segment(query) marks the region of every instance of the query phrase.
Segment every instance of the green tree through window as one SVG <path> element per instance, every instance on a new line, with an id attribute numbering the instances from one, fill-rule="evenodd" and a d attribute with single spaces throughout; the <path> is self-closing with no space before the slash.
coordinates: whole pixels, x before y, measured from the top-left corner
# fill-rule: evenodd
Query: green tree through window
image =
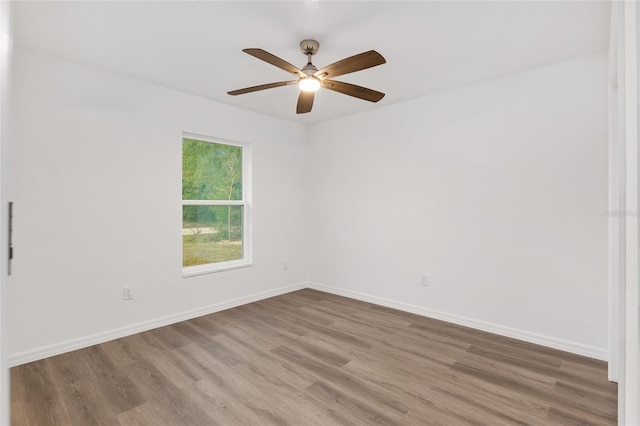
<path id="1" fill-rule="evenodd" d="M 243 243 L 245 203 L 243 191 L 243 146 L 205 141 L 184 137 L 182 147 L 182 165 L 183 267 L 190 267 L 242 260 L 244 256 Z"/>

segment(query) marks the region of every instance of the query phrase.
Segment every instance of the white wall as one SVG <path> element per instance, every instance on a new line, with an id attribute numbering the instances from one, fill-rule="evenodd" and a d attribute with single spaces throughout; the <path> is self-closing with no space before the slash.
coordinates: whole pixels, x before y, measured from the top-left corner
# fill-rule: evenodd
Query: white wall
<path id="1" fill-rule="evenodd" d="M 11 306 L 11 362 L 16 364 L 156 325 L 295 288 L 306 281 L 305 239 L 303 234 L 306 164 L 307 128 L 296 124 L 21 50 L 15 51 L 14 116 L 15 135 L 12 145 L 12 188 L 15 195 L 15 257 L 9 297 L 5 306 Z M 181 134 L 185 131 L 253 144 L 254 265 L 248 268 L 188 278 L 181 277 Z M 123 302 L 122 286 L 134 286 L 134 300 Z M 289 271 L 282 271 L 282 260 L 289 261 Z"/>
<path id="2" fill-rule="evenodd" d="M 471 85 L 314 126 L 310 132 L 310 173 L 311 255 L 310 278 L 317 288 L 381 303 L 604 359 L 607 353 L 607 91 L 607 55 L 601 54 Z M 422 272 L 429 276 L 429 287 L 418 285 Z"/>
<path id="3" fill-rule="evenodd" d="M 12 188 L 16 205 L 14 275 L 6 305 L 11 307 L 11 363 L 16 364 L 302 286 L 309 278 L 315 287 L 605 359 L 607 351 L 607 194 L 607 59 L 605 53 L 440 93 L 307 128 L 288 122 L 18 49 L 15 56 L 14 113 L 15 136 L 12 145 Z M 182 130 L 254 144 L 254 267 L 184 279 L 181 275 L 180 144 Z M 123 302 L 122 286 L 134 285 L 135 300 Z M 420 274 L 429 274 L 430 287 L 419 286 Z M 290 271 L 282 271 L 282 260 L 289 261 Z"/>

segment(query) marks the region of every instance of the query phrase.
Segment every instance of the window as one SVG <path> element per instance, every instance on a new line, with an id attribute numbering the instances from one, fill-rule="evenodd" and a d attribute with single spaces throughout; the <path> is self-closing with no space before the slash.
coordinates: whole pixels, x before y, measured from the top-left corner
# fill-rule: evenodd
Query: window
<path id="1" fill-rule="evenodd" d="M 250 167 L 249 146 L 237 143 L 213 139 L 201 136 L 184 134 L 182 144 L 182 231 L 183 275 L 188 276 L 251 265 L 249 237 L 250 219 L 250 181 L 248 174 Z"/>

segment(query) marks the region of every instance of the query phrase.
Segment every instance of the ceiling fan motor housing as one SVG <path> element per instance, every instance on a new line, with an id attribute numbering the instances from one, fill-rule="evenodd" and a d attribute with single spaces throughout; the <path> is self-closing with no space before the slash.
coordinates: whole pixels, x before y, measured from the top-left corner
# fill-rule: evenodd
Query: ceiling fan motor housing
<path id="1" fill-rule="evenodd" d="M 312 77 L 314 73 L 315 73 L 318 71 L 317 67 L 310 62 L 301 69 L 301 71 L 308 77 Z"/>

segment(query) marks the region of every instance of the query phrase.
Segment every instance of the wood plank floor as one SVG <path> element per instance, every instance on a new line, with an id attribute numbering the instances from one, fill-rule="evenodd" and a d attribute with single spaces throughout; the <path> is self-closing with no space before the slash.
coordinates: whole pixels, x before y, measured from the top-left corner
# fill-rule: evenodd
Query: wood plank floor
<path id="1" fill-rule="evenodd" d="M 532 425 L 617 424 L 617 386 L 607 381 L 607 363 L 358 301 L 307 289 L 16 367 L 11 369 L 11 425 L 280 425 L 499 425 L 528 424 Z"/>

